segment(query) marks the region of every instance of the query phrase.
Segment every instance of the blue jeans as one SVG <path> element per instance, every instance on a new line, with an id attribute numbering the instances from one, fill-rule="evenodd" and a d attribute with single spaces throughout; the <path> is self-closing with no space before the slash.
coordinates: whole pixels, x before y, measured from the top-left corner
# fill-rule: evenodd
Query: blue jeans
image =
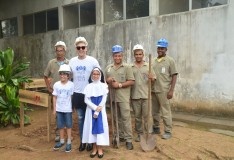
<path id="1" fill-rule="evenodd" d="M 72 128 L 72 112 L 56 112 L 57 118 L 57 127 L 60 129 L 67 127 L 68 128 Z"/>
<path id="2" fill-rule="evenodd" d="M 80 138 L 81 143 L 82 141 L 83 133 L 83 129 L 85 117 L 86 109 L 84 108 L 80 108 L 76 109 L 78 117 L 78 123 Z"/>

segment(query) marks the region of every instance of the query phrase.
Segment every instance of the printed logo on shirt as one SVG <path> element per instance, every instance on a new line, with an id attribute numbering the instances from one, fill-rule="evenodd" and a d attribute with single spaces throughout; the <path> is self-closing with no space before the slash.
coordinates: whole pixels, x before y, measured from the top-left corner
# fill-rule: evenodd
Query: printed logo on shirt
<path id="1" fill-rule="evenodd" d="M 60 96 L 68 96 L 69 94 L 69 90 L 63 89 L 59 89 L 58 92 Z"/>
<path id="2" fill-rule="evenodd" d="M 87 68 L 85 67 L 87 66 L 77 66 L 76 69 L 78 74 L 77 75 L 77 80 L 80 81 L 85 81 L 85 73 Z"/>

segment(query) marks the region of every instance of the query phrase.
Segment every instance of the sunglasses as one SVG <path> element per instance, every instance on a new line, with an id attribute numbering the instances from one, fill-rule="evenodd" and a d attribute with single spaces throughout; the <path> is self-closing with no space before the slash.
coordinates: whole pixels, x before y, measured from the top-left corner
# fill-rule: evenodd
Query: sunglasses
<path id="1" fill-rule="evenodd" d="M 78 51 L 79 50 L 82 49 L 83 50 L 87 47 L 85 46 L 78 46 L 76 47 Z"/>

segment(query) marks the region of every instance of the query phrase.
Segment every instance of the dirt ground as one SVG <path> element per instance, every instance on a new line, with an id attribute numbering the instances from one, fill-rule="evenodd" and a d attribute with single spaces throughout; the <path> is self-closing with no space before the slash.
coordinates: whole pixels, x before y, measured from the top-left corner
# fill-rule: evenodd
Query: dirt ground
<path id="1" fill-rule="evenodd" d="M 103 159 L 110 160 L 158 160 L 230 160 L 234 160 L 234 138 L 219 134 L 212 133 L 198 127 L 194 127 L 192 124 L 184 125 L 177 125 L 182 122 L 174 122 L 173 129 L 173 137 L 167 141 L 160 138 L 160 135 L 155 135 L 157 146 L 152 152 L 143 152 L 139 143 L 133 141 L 134 150 L 126 150 L 125 143 L 121 143 L 120 148 L 116 149 L 109 147 L 105 147 L 105 154 Z M 53 151 L 54 141 L 47 142 L 46 109 L 41 107 L 33 107 L 34 110 L 27 113 L 31 118 L 31 125 L 25 126 L 24 135 L 21 134 L 19 127 L 10 126 L 6 128 L 0 128 L 0 159 L 3 160 L 65 160 L 72 160 L 89 159 L 89 152 L 85 151 L 81 152 L 78 151 L 79 138 L 78 134 L 76 113 L 73 114 L 74 122 L 74 127 L 72 135 L 73 136 L 72 147 L 72 152 L 66 153 L 63 151 Z M 54 131 L 51 136 L 54 138 Z M 53 123 L 53 129 L 56 124 Z M 109 126 L 111 121 L 109 120 Z M 98 159 L 96 156 L 94 159 Z"/>

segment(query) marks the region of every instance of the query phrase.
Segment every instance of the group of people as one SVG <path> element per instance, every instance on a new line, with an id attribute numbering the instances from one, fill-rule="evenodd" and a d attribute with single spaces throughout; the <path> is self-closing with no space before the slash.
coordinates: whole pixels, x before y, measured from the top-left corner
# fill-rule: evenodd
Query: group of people
<path id="1" fill-rule="evenodd" d="M 109 65 L 102 71 L 98 62 L 94 57 L 87 55 L 88 47 L 88 43 L 84 37 L 78 37 L 75 41 L 77 55 L 69 61 L 65 58 L 66 46 L 64 42 L 60 41 L 55 44 L 56 59 L 50 60 L 44 73 L 44 77 L 48 90 L 53 96 L 53 113 L 56 117 L 57 130 L 55 139 L 57 142 L 53 150 L 59 150 L 65 143 L 65 128 L 67 133 L 67 141 L 65 151 L 70 153 L 71 147 L 72 110 L 76 110 L 78 118 L 78 123 L 80 139 L 79 151 L 91 151 L 90 156 L 92 159 L 96 156 L 101 159 L 104 154 L 102 146 L 109 146 L 109 131 L 106 110 L 106 103 L 109 90 L 112 90 L 112 100 L 117 106 L 119 133 L 119 138 L 121 142 L 126 142 L 126 147 L 129 151 L 133 149 L 133 137 L 131 119 L 131 105 L 134 112 L 135 118 L 135 130 L 137 134 L 135 141 L 140 142 L 140 135 L 146 132 L 151 132 L 155 134 L 160 134 L 160 117 L 162 116 L 164 127 L 163 139 L 169 139 L 172 135 L 172 119 L 170 105 L 169 101 L 173 96 L 176 80 L 178 72 L 177 72 L 174 60 L 166 54 L 168 43 L 166 39 L 160 39 L 157 43 L 157 50 L 158 56 L 152 60 L 152 67 L 145 60 L 145 52 L 143 46 L 139 44 L 135 45 L 133 49 L 133 53 L 135 60 L 133 64 L 127 64 L 123 62 L 124 51 L 121 45 L 114 45 L 112 48 L 113 63 Z M 152 88 L 151 92 L 152 98 L 152 115 L 148 115 L 148 103 L 151 99 L 148 99 L 148 84 L 150 80 L 152 84 Z M 153 117 L 153 127 L 147 127 L 149 116 Z M 142 125 L 142 116 L 144 123 Z"/>

